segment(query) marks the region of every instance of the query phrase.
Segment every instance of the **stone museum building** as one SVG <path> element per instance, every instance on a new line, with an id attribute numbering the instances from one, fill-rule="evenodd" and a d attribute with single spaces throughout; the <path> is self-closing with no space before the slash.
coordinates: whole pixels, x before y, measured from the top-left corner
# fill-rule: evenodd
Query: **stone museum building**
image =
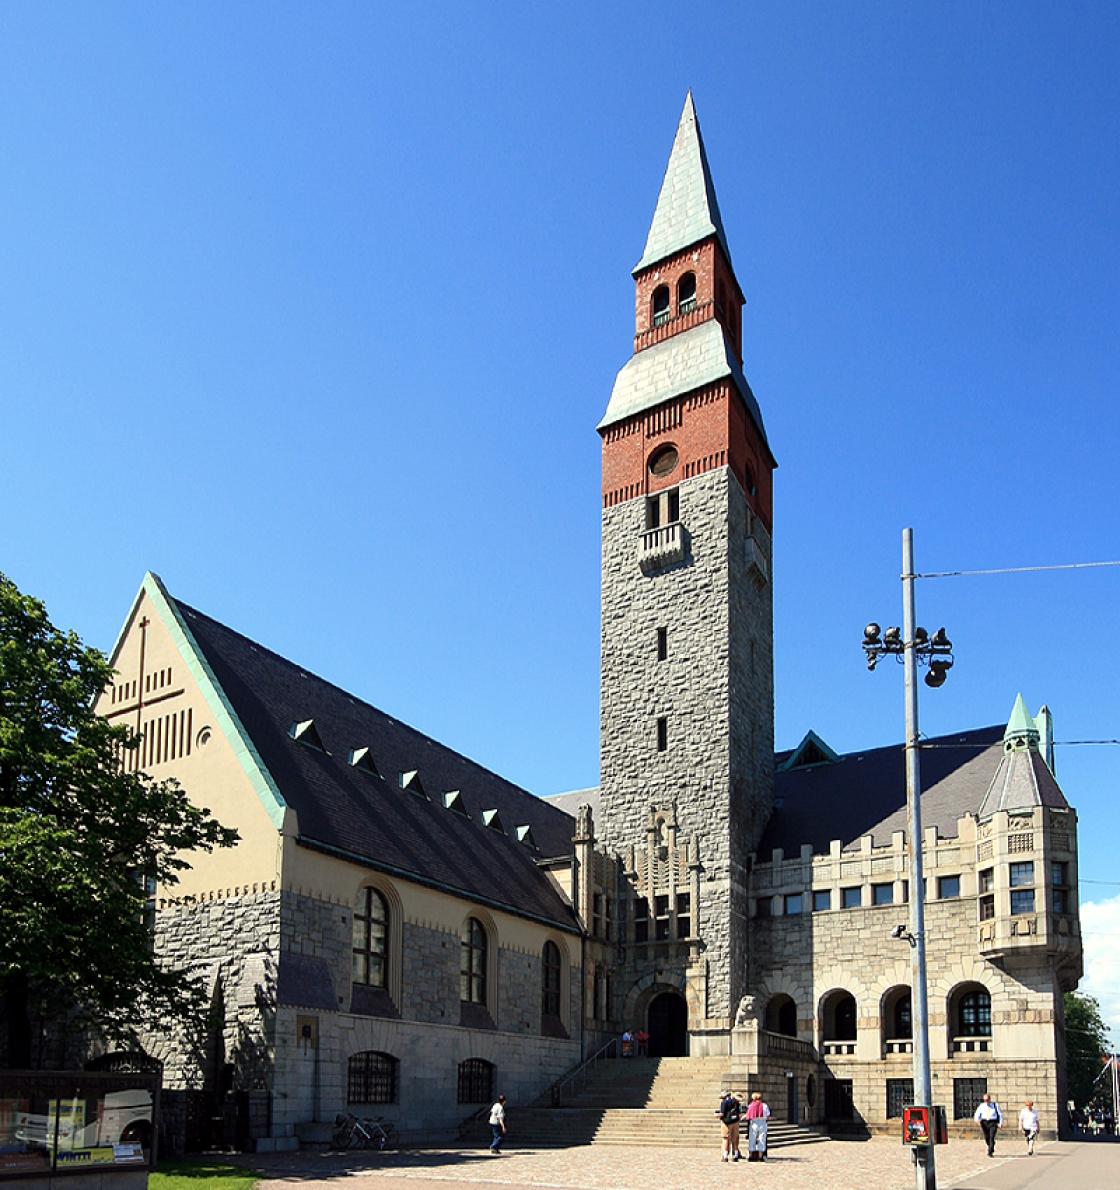
<path id="1" fill-rule="evenodd" d="M 407 1137 L 448 1135 L 502 1090 L 513 1105 L 554 1102 L 553 1086 L 627 1028 L 648 1032 L 651 1056 L 687 1056 L 736 1086 L 763 1090 L 779 1119 L 803 1125 L 890 1127 L 911 1095 L 910 947 L 890 930 L 909 919 L 903 750 L 899 744 L 844 754 L 809 730 L 794 750 L 774 753 L 773 609 L 774 451 L 743 367 L 741 292 L 691 97 L 687 98 L 635 278 L 635 347 L 616 378 L 598 428 L 602 449 L 601 777 L 597 789 L 538 798 L 180 599 L 154 575 L 146 575 L 111 657 L 118 673 L 98 710 L 135 728 L 142 744 L 126 761 L 159 778 L 173 777 L 241 837 L 235 849 L 196 856 L 178 887 L 156 890 L 156 947 L 202 974 L 214 1006 L 214 1026 L 201 1048 L 173 1035 L 145 1038 L 147 1052 L 164 1064 L 164 1087 L 201 1096 L 203 1114 L 237 1113 L 238 1139 L 262 1150 L 293 1147 L 343 1111 L 386 1117 Z M 986 1089 L 1008 1106 L 1033 1097 L 1049 1130 L 1064 1117 L 1062 996 L 1081 978 L 1075 815 L 1055 780 L 1052 720 L 1008 693 L 1011 721 L 926 741 L 922 758 L 931 1055 L 935 1101 L 965 1122 Z"/>

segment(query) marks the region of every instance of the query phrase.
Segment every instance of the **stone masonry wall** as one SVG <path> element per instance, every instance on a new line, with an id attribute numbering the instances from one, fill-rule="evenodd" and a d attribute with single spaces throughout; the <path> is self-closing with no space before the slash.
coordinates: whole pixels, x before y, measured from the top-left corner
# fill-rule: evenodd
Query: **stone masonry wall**
<path id="1" fill-rule="evenodd" d="M 280 940 L 281 894 L 275 888 L 252 894 L 185 904 L 162 905 L 156 917 L 155 947 L 158 953 L 202 976 L 219 1022 L 200 1048 L 171 1033 L 143 1037 L 146 1051 L 164 1062 L 164 1086 L 169 1089 L 213 1089 L 225 1063 L 235 1066 L 235 1088 L 246 1090 L 267 1085 L 271 1079 L 276 965 Z"/>
<path id="2" fill-rule="evenodd" d="M 1058 1086 L 1054 1056 L 1055 992 L 1053 974 L 1043 957 L 1005 969 L 983 959 L 976 951 L 976 897 L 927 902 L 926 918 L 930 1051 L 935 1101 L 946 1106 L 952 1121 L 953 1079 L 986 1077 L 989 1090 L 1009 1111 L 1030 1095 L 1050 1128 L 1058 1118 Z M 899 904 L 753 920 L 752 986 L 762 1015 L 771 996 L 783 993 L 793 998 L 798 1008 L 798 1035 L 821 1049 L 824 1038 L 820 1007 L 828 993 L 840 989 L 852 994 L 857 1004 L 857 1035 L 854 1054 L 831 1054 L 823 1047 L 822 1077 L 852 1079 L 856 1113 L 871 1126 L 885 1123 L 887 1078 L 910 1078 L 912 1055 L 885 1053 L 885 1043 L 892 1033 L 889 1011 L 883 1009 L 888 992 L 911 984 L 911 952 L 905 941 L 889 938 L 891 927 L 907 918 L 906 906 Z M 993 1026 L 990 1053 L 953 1053 L 951 1002 L 954 990 L 967 983 L 981 984 L 991 994 Z M 823 1089 L 818 1108 L 823 1111 Z"/>
<path id="3" fill-rule="evenodd" d="M 709 972 L 706 1018 L 731 1017 L 745 974 L 745 958 L 741 950 L 746 912 L 746 878 L 740 860 L 750 849 L 741 833 L 761 820 L 767 788 L 752 766 L 745 774 L 738 771 L 751 747 L 772 756 L 772 729 L 769 725 L 770 604 L 768 594 L 757 595 L 736 561 L 733 578 L 728 551 L 745 551 L 745 501 L 730 471 L 724 466 L 680 482 L 680 519 L 687 541 L 684 561 L 648 575 L 639 568 L 638 549 L 644 527 L 644 499 L 634 499 L 603 510 L 602 528 L 601 842 L 616 849 L 643 844 L 649 805 L 676 803 L 681 836 L 698 835 L 703 869 L 699 914 Z M 656 719 L 668 717 L 668 748 L 662 753 L 656 747 Z M 668 657 L 657 661 L 656 629 L 667 628 Z M 748 671 L 752 638 L 758 691 Z M 731 617 L 747 620 L 732 632 Z"/>

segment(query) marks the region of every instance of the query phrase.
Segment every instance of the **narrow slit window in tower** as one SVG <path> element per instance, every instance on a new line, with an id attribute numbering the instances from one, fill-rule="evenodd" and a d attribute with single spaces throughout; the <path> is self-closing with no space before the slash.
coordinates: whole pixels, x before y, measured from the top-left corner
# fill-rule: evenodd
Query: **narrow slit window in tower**
<path id="1" fill-rule="evenodd" d="M 667 659 L 667 628 L 663 627 L 657 628 L 657 658 L 659 662 Z"/>
<path id="2" fill-rule="evenodd" d="M 667 751 L 667 717 L 659 717 L 657 720 L 657 751 L 662 752 Z"/>

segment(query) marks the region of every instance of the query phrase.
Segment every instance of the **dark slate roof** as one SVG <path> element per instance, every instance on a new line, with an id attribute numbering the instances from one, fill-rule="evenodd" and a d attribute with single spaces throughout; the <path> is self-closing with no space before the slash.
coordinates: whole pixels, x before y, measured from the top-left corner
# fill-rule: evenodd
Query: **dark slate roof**
<path id="1" fill-rule="evenodd" d="M 775 773 L 775 808 L 759 846 L 758 856 L 765 863 L 773 849 L 781 847 L 787 856 L 796 855 L 804 843 L 812 844 L 815 853 L 827 853 L 831 840 L 838 839 L 847 847 L 864 835 L 872 834 L 876 845 L 889 844 L 892 832 L 906 829 L 904 752 L 901 744 L 842 755 L 834 762 L 797 767 Z M 958 818 L 977 813 L 1001 759 L 1004 727 L 998 725 L 924 740 L 921 755 L 922 806 L 923 828 L 936 826 L 943 837 L 956 836 Z M 786 750 L 775 757 L 778 766 L 792 754 Z"/>
<path id="2" fill-rule="evenodd" d="M 572 929 L 578 928 L 572 911 L 535 859 L 570 854 L 573 818 L 497 775 L 181 602 L 176 601 L 186 624 L 287 804 L 297 811 L 301 843 L 342 852 L 360 862 L 459 893 L 466 898 Z M 291 723 L 313 720 L 326 752 L 292 740 L 287 733 Z M 381 777 L 349 765 L 350 750 L 368 746 Z M 416 770 L 431 801 L 399 787 L 399 773 Z M 471 820 L 443 807 L 442 793 L 458 789 Z M 508 836 L 482 826 L 481 815 L 486 809 L 497 809 Z M 536 853 L 515 840 L 514 830 L 529 824 L 538 847 Z"/>
<path id="3" fill-rule="evenodd" d="M 1068 804 L 1045 760 L 1035 747 L 1005 750 L 987 793 L 979 809 L 978 817 L 986 818 L 1000 810 L 1028 810 L 1040 805 L 1058 809 L 1069 809 Z"/>

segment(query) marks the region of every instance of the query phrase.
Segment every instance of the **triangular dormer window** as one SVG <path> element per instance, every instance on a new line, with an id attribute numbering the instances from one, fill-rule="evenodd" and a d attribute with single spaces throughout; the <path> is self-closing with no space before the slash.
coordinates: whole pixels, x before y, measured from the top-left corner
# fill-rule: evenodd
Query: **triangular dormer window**
<path id="1" fill-rule="evenodd" d="M 536 850 L 537 845 L 530 825 L 520 825 L 515 828 L 516 837 L 518 841 L 531 849 Z"/>
<path id="2" fill-rule="evenodd" d="M 839 760 L 839 756 L 811 729 L 781 766 L 778 771 L 787 771 L 823 764 L 833 763 Z"/>
<path id="3" fill-rule="evenodd" d="M 375 776 L 381 776 L 373 758 L 370 748 L 366 747 L 361 748 L 351 749 L 349 755 L 349 764 L 354 768 Z"/>
<path id="4" fill-rule="evenodd" d="M 325 753 L 327 752 L 313 720 L 309 720 L 293 722 L 289 727 L 288 732 L 291 739 L 306 746 L 314 748 Z"/>
<path id="5" fill-rule="evenodd" d="M 505 834 L 505 829 L 500 817 L 500 812 L 496 809 L 487 809 L 482 811 L 482 822 L 484 826 L 500 833 Z"/>
<path id="6" fill-rule="evenodd" d="M 459 790 L 448 791 L 443 794 L 443 803 L 446 809 L 461 816 L 469 818 L 469 814 L 466 808 L 460 791 Z"/>
<path id="7" fill-rule="evenodd" d="M 399 773 L 399 781 L 400 787 L 426 799 L 428 796 L 422 782 L 418 771 L 414 770 Z"/>

